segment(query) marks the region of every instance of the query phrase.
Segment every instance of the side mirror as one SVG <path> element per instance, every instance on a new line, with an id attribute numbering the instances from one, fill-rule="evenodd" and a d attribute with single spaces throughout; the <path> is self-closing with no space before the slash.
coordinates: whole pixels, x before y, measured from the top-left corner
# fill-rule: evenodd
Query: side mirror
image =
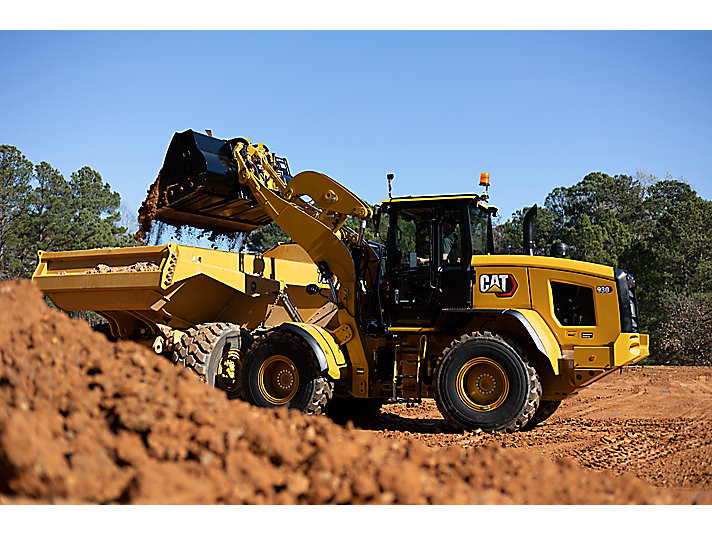
<path id="1" fill-rule="evenodd" d="M 309 284 L 306 286 L 306 290 L 307 294 L 311 295 L 315 295 L 319 294 L 320 290 L 317 284 Z"/>

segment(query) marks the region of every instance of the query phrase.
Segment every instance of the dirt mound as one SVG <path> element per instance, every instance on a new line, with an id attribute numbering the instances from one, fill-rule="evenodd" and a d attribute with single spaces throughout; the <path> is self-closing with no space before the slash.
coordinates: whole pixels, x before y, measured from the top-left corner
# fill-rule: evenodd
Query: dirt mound
<path id="1" fill-rule="evenodd" d="M 83 323 L 44 306 L 38 291 L 27 280 L 0 284 L 0 453 L 0 502 L 117 503 L 172 503 L 183 504 L 244 503 L 291 504 L 295 503 L 520 504 L 689 503 L 691 498 L 652 487 L 630 476 L 617 477 L 584 469 L 567 460 L 550 461 L 539 456 L 493 446 L 476 449 L 453 447 L 435 451 L 420 443 L 382 439 L 366 431 L 340 427 L 324 417 L 309 418 L 293 412 L 258 409 L 238 401 L 228 401 L 222 393 L 197 382 L 191 375 L 132 342 L 110 343 Z"/>

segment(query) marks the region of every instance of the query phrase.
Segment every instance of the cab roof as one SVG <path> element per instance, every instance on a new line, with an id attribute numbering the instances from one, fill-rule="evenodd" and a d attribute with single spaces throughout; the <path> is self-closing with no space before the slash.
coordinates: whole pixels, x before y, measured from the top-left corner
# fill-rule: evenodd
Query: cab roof
<path id="1" fill-rule="evenodd" d="M 468 200 L 477 201 L 482 199 L 479 195 L 471 194 L 455 194 L 453 195 L 421 196 L 412 196 L 398 197 L 381 201 L 382 204 L 395 203 L 419 201 L 431 201 L 454 200 Z"/>
<path id="2" fill-rule="evenodd" d="M 391 204 L 403 204 L 419 202 L 435 202 L 460 201 L 468 201 L 475 202 L 479 208 L 489 212 L 498 212 L 498 207 L 486 204 L 485 201 L 487 197 L 474 194 L 454 194 L 450 195 L 424 196 L 412 196 L 398 197 L 381 201 L 381 205 L 383 206 Z"/>

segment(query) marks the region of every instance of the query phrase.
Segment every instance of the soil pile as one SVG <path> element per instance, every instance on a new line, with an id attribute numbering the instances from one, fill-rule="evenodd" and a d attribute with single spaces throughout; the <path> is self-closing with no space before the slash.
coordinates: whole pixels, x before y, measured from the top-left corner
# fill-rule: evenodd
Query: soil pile
<path id="1" fill-rule="evenodd" d="M 518 504 L 690 503 L 689 497 L 652 487 L 630 476 L 617 477 L 582 469 L 569 460 L 550 461 L 541 457 L 493 446 L 476 449 L 454 447 L 434 451 L 421 443 L 383 439 L 366 431 L 340 427 L 324 417 L 308 417 L 284 410 L 265 410 L 227 399 L 223 394 L 196 381 L 190 373 L 130 342 L 111 343 L 85 325 L 45 306 L 38 291 L 27 280 L 0 284 L 0 453 L 0 502 L 18 502 L 183 504 L 242 503 L 291 504 L 297 503 Z"/>

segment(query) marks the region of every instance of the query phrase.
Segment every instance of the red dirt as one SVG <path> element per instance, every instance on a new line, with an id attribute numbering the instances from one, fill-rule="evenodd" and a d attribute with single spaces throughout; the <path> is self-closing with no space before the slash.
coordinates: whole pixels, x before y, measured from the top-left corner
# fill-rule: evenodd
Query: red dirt
<path id="1" fill-rule="evenodd" d="M 318 504 L 332 503 L 545 504 L 712 503 L 709 491 L 709 436 L 700 428 L 709 422 L 708 399 L 674 418 L 675 425 L 651 412 L 650 418 L 625 419 L 630 399 L 636 398 L 628 383 L 609 393 L 624 414 L 607 419 L 581 396 L 572 400 L 548 423 L 524 435 L 450 434 L 429 403 L 414 408 L 390 407 L 374 420 L 375 430 L 344 428 L 323 417 L 308 417 L 284 410 L 265 410 L 227 399 L 223 394 L 196 381 L 190 373 L 130 342 L 111 343 L 85 325 L 45 306 L 38 291 L 27 281 L 0 283 L 0 458 L 0 503 L 140 503 L 211 504 L 215 503 Z M 670 484 L 663 484 L 643 469 L 645 453 L 653 465 L 651 441 L 669 444 L 662 452 L 671 460 L 660 476 Z M 622 475 L 594 472 L 613 458 L 626 455 L 639 463 L 643 482 L 620 462 Z M 710 374 L 699 370 L 684 382 L 708 397 Z M 698 463 L 707 458 L 707 472 L 683 461 L 694 444 Z M 407 417 L 417 410 L 430 419 L 415 422 Z M 596 436 L 579 448 L 578 435 Z M 678 480 L 683 471 L 699 477 Z M 645 381 L 656 377 L 636 375 L 646 389 Z M 677 394 L 672 382 L 664 387 Z M 646 481 L 670 487 L 658 489 Z M 594 470 L 575 464 L 588 462 Z M 696 491 L 671 490 L 682 486 Z"/>
<path id="2" fill-rule="evenodd" d="M 490 445 L 519 450 L 553 459 L 569 459 L 586 468 L 617 474 L 631 474 L 655 486 L 685 491 L 712 500 L 712 372 L 712 367 L 626 367 L 584 389 L 577 395 L 565 400 L 552 417 L 529 432 L 500 435 L 478 433 L 456 434 L 449 430 L 431 399 L 415 406 L 393 405 L 384 407 L 381 414 L 363 426 L 382 436 L 393 439 L 418 441 L 432 447 L 458 446 L 467 449 Z"/>

